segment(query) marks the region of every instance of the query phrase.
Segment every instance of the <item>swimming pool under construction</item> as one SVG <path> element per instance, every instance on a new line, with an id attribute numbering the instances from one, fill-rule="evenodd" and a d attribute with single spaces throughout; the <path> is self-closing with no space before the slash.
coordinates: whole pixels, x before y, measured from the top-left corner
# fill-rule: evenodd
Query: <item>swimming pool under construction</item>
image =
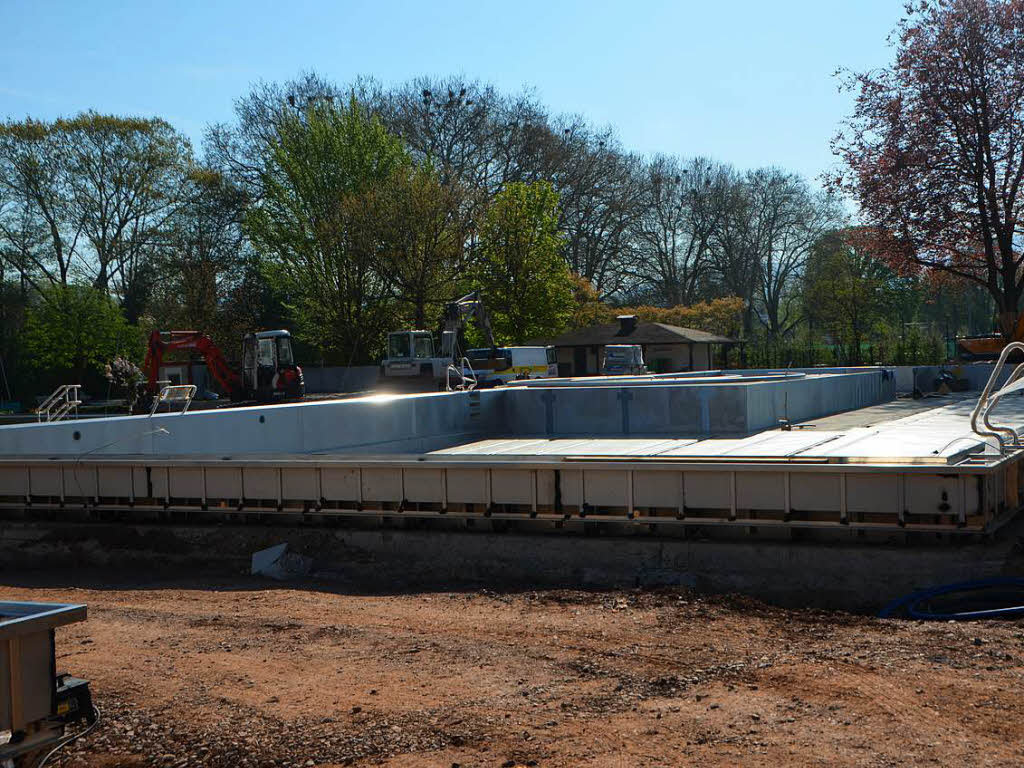
<path id="1" fill-rule="evenodd" d="M 1024 403 L 1012 387 L 968 396 L 896 401 L 892 370 L 861 368 L 538 381 L 493 390 L 392 396 L 0 427 L 0 507 L 8 514 L 41 513 L 63 519 L 178 521 L 216 517 L 233 522 L 268 522 L 284 514 L 312 524 L 363 518 L 368 525 L 394 525 L 396 518 L 489 530 L 629 531 L 651 535 L 721 535 L 784 532 L 989 534 L 1014 517 L 1024 503 L 1018 435 L 1024 425 Z"/>

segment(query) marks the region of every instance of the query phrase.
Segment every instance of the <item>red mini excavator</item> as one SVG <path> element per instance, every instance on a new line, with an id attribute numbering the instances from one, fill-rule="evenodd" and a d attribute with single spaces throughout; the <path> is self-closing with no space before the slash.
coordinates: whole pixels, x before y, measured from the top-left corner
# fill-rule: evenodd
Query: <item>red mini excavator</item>
<path id="1" fill-rule="evenodd" d="M 147 395 L 157 395 L 159 373 L 165 354 L 175 350 L 196 350 L 202 355 L 211 374 L 222 390 L 234 400 L 255 400 L 266 402 L 276 399 L 301 399 L 305 392 L 302 370 L 294 361 L 290 334 L 286 329 L 247 334 L 243 339 L 241 375 L 230 367 L 220 349 L 207 335 L 196 331 L 152 331 L 142 372 L 147 378 Z"/>

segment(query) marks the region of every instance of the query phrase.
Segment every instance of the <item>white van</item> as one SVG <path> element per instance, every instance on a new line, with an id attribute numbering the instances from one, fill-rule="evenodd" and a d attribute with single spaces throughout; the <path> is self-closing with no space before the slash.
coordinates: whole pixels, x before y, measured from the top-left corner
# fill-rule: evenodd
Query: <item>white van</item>
<path id="1" fill-rule="evenodd" d="M 559 376 L 555 349 L 551 346 L 520 346 L 508 348 L 511 358 L 511 370 L 514 378 L 551 378 Z"/>
<path id="2" fill-rule="evenodd" d="M 508 361 L 508 367 L 498 367 L 497 369 L 477 370 L 475 360 L 484 358 L 485 352 L 488 356 L 491 350 L 483 349 L 470 349 L 467 354 L 476 375 L 493 384 L 514 380 L 557 377 L 558 369 L 555 348 L 550 346 L 517 346 L 498 348 L 498 356 Z"/>

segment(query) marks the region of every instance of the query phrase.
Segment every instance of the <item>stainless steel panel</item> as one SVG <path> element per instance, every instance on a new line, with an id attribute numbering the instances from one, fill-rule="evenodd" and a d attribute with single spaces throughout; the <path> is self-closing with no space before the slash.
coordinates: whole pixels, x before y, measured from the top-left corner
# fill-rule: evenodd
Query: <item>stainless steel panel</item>
<path id="1" fill-rule="evenodd" d="M 382 501 L 399 502 L 403 500 L 402 478 L 400 469 L 394 468 L 363 468 L 362 473 L 362 491 L 363 499 L 369 501 Z"/>
<path id="2" fill-rule="evenodd" d="M 206 489 L 207 499 L 216 500 L 243 499 L 242 482 L 242 469 L 235 467 L 209 467 L 206 471 Z"/>
<path id="3" fill-rule="evenodd" d="M 722 509 L 727 510 L 731 507 L 732 496 L 731 473 L 723 471 L 718 472 L 688 471 L 685 476 L 686 490 L 686 506 L 692 508 Z"/>
<path id="4" fill-rule="evenodd" d="M 60 497 L 62 492 L 61 467 L 51 465 L 29 467 L 31 495 L 36 496 L 47 496 Z"/>
<path id="5" fill-rule="evenodd" d="M 411 502 L 436 503 L 440 504 L 444 501 L 443 470 L 439 469 L 417 469 L 405 469 L 405 499 Z"/>
<path id="6" fill-rule="evenodd" d="M 330 501 L 358 501 L 360 497 L 359 469 L 333 468 L 324 467 L 321 471 L 321 489 L 324 498 Z"/>
<path id="7" fill-rule="evenodd" d="M 316 468 L 308 467 L 287 467 L 282 469 L 281 479 L 282 493 L 282 498 L 289 500 L 316 501 L 319 499 L 319 493 Z"/>
<path id="8" fill-rule="evenodd" d="M 791 473 L 791 505 L 793 510 L 804 511 L 833 512 L 839 512 L 841 507 L 840 496 L 840 478 L 838 474 L 830 473 Z"/>
<path id="9" fill-rule="evenodd" d="M 766 510 L 785 510 L 785 475 L 781 472 L 753 472 L 749 473 L 737 473 L 736 477 L 737 497 L 737 509 Z"/>
<path id="10" fill-rule="evenodd" d="M 245 499 L 275 500 L 279 498 L 280 488 L 279 470 L 271 467 L 244 467 L 243 472 L 243 493 Z"/>

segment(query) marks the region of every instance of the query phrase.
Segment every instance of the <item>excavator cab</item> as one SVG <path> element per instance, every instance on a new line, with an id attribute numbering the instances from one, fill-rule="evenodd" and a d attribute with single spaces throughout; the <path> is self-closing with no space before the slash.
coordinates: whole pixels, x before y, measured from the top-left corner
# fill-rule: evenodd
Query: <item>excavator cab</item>
<path id="1" fill-rule="evenodd" d="M 304 397 L 304 379 L 301 369 L 295 364 L 290 333 L 286 330 L 273 330 L 247 334 L 243 340 L 242 384 L 247 396 L 265 402 L 276 398 L 294 399 Z"/>

